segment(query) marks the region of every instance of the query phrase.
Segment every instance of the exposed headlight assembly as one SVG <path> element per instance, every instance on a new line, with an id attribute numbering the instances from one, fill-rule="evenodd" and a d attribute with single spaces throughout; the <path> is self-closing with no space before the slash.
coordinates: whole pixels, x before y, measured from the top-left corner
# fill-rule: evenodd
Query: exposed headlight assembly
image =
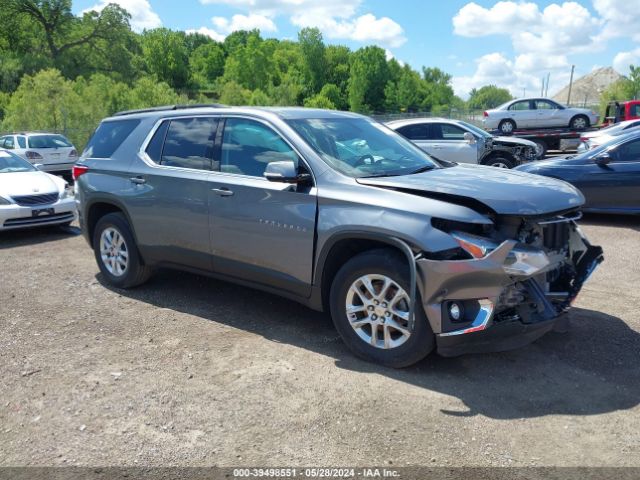
<path id="1" fill-rule="evenodd" d="M 504 263 L 503 268 L 508 275 L 523 276 L 530 276 L 544 269 L 550 264 L 550 260 L 544 251 L 523 245 L 518 245 L 510 251 Z M 485 257 L 497 248 L 499 244 L 490 239 L 462 232 L 451 232 L 452 236 L 460 246 L 475 259 L 480 259 Z"/>

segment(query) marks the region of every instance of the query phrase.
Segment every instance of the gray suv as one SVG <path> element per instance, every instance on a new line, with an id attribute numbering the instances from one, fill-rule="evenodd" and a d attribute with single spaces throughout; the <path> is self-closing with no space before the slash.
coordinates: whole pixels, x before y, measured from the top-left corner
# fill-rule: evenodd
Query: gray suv
<path id="1" fill-rule="evenodd" d="M 125 289 L 144 283 L 155 267 L 172 267 L 207 274 L 281 295 L 329 313 L 346 344 L 361 357 L 393 367 L 403 367 L 419 361 L 434 349 L 446 357 L 471 352 L 504 350 L 524 345 L 564 323 L 564 316 L 587 278 L 602 259 L 602 249 L 589 244 L 575 222 L 585 198 L 573 187 L 561 181 L 519 172 L 435 160 L 397 133 L 366 117 L 351 113 L 297 108 L 172 107 L 120 113 L 101 122 L 74 169 L 81 226 L 106 283 Z"/>

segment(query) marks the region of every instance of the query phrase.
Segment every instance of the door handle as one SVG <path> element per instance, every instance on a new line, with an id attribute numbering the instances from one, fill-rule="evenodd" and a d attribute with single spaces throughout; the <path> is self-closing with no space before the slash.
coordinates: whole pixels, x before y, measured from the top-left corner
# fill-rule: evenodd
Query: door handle
<path id="1" fill-rule="evenodd" d="M 227 188 L 215 188 L 211 189 L 211 191 L 216 193 L 221 196 L 231 196 L 235 193 Z"/>
<path id="2" fill-rule="evenodd" d="M 146 183 L 146 179 L 142 178 L 144 177 L 137 176 L 139 177 L 134 177 L 130 178 L 130 181 L 135 184 L 138 185 L 142 185 Z"/>
<path id="3" fill-rule="evenodd" d="M 432 148 L 435 149 L 441 149 L 443 148 L 439 145 L 432 145 Z"/>

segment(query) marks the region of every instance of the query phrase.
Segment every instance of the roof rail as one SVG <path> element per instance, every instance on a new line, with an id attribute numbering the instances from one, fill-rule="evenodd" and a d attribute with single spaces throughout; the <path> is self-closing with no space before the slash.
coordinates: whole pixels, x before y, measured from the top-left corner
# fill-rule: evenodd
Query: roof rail
<path id="1" fill-rule="evenodd" d="M 183 104 L 163 106 L 156 107 L 152 107 L 141 109 L 136 109 L 118 112 L 112 115 L 113 117 L 119 116 L 123 116 L 142 113 L 158 112 L 163 111 L 172 111 L 185 109 L 200 108 L 221 108 L 225 107 L 225 105 L 214 103 L 210 104 Z"/>

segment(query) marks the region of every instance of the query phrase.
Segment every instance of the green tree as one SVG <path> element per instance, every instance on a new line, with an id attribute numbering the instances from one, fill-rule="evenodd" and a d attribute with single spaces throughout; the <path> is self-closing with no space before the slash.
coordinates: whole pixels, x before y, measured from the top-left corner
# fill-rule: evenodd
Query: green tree
<path id="1" fill-rule="evenodd" d="M 332 84 L 325 84 L 320 91 L 319 95 L 329 100 L 333 104 L 332 108 L 337 109 L 344 110 L 348 109 L 348 103 L 345 95 L 336 85 Z"/>
<path id="2" fill-rule="evenodd" d="M 224 77 L 224 82 L 234 82 L 249 90 L 253 90 L 259 88 L 264 88 L 269 85 L 272 73 L 271 44 L 266 44 L 258 35 L 249 35 L 246 44 L 238 47 L 228 56 L 225 64 Z"/>
<path id="3" fill-rule="evenodd" d="M 335 110 L 336 108 L 333 102 L 325 96 L 321 94 L 317 94 L 304 100 L 304 106 L 308 108 L 315 108 Z"/>
<path id="4" fill-rule="evenodd" d="M 405 112 L 416 111 L 420 108 L 423 99 L 425 95 L 425 83 L 421 78 L 419 74 L 408 65 L 404 65 L 400 71 L 397 81 L 389 81 L 385 88 L 385 96 L 387 109 L 393 111 L 401 111 Z"/>
<path id="5" fill-rule="evenodd" d="M 369 46 L 360 49 L 353 53 L 351 57 L 349 86 L 348 87 L 348 96 L 350 108 L 354 111 L 369 113 L 376 111 L 380 112 L 384 110 L 384 95 L 385 87 L 389 78 L 389 71 L 385 51 L 379 47 L 375 46 Z"/>
<path id="6" fill-rule="evenodd" d="M 220 102 L 227 105 L 247 105 L 251 96 L 251 91 L 243 87 L 234 81 L 229 81 L 222 86 L 220 97 Z"/>
<path id="7" fill-rule="evenodd" d="M 218 44 L 214 42 L 210 42 L 201 45 L 194 50 L 189 59 L 189 65 L 192 81 L 197 85 L 201 87 L 206 87 L 210 88 L 214 83 L 216 79 L 224 73 L 225 58 L 223 48 Z"/>
<path id="8" fill-rule="evenodd" d="M 166 28 L 158 28 L 151 30 L 145 31 L 141 38 L 143 59 L 148 72 L 155 76 L 162 82 L 166 83 L 174 88 L 186 88 L 189 78 L 189 61 L 184 32 L 178 32 L 170 30 Z"/>
<path id="9" fill-rule="evenodd" d="M 319 29 L 315 28 L 303 28 L 298 35 L 298 40 L 302 56 L 303 72 L 305 79 L 305 84 L 306 90 L 310 93 L 314 93 L 319 92 L 325 82 L 327 68 L 325 54 L 325 48 L 322 35 Z"/>
<path id="10" fill-rule="evenodd" d="M 252 106 L 267 106 L 272 105 L 273 102 L 265 92 L 260 89 L 255 89 L 251 94 L 249 99 L 248 104 Z"/>
<path id="11" fill-rule="evenodd" d="M 178 94 L 166 82 L 159 82 L 155 77 L 140 77 L 134 84 L 127 94 L 126 99 L 127 109 L 137 109 L 158 106 L 189 103 L 186 97 Z"/>
<path id="12" fill-rule="evenodd" d="M 507 89 L 498 87 L 494 85 L 487 85 L 477 89 L 473 89 L 470 93 L 468 104 L 468 108 L 473 109 L 484 110 L 494 108 L 512 99 L 513 97 Z"/>
<path id="13" fill-rule="evenodd" d="M 339 45 L 329 45 L 325 47 L 326 69 L 326 83 L 333 84 L 339 88 L 346 100 L 346 93 L 348 89 L 348 84 L 350 72 L 350 60 L 351 52 L 348 47 Z"/>
<path id="14" fill-rule="evenodd" d="M 454 98 L 454 94 L 453 89 L 450 84 L 451 76 L 438 68 L 432 67 L 431 68 L 423 67 L 423 78 L 425 82 L 425 95 L 421 105 L 424 110 L 428 111 L 438 106 L 449 106 Z"/>

